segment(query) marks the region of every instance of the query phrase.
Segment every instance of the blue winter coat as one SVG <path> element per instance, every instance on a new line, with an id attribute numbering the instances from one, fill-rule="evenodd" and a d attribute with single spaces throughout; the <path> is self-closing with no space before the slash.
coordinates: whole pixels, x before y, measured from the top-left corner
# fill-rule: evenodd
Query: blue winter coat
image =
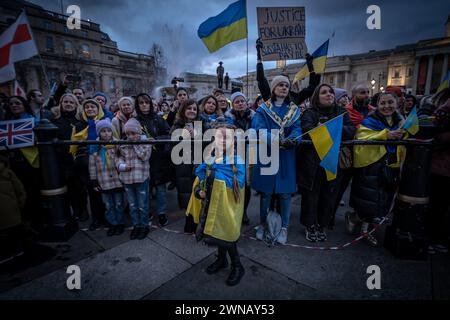
<path id="1" fill-rule="evenodd" d="M 258 163 L 254 165 L 252 175 L 252 188 L 259 192 L 280 194 L 281 193 L 296 193 L 296 156 L 295 147 L 287 149 L 279 149 L 279 167 L 277 173 L 272 175 L 261 175 L 261 167 L 270 167 L 271 164 L 264 165 L 260 163 L 259 154 L 259 149 L 262 143 L 258 143 Z M 285 103 L 280 107 L 272 106 L 272 102 L 268 101 L 258 108 L 252 122 L 252 126 L 257 132 L 261 129 L 268 129 L 267 144 L 270 145 L 271 140 L 270 129 L 281 129 L 280 119 L 284 124 L 284 138 L 297 140 L 297 145 L 301 140 L 300 108 L 294 104 L 289 105 Z M 292 108 L 291 115 L 288 120 L 287 115 Z M 268 153 L 270 156 L 270 148 Z"/>

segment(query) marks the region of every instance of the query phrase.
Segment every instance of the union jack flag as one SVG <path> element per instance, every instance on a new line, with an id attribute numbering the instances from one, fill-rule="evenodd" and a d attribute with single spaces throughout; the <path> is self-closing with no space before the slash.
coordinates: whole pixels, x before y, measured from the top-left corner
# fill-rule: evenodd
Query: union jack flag
<path id="1" fill-rule="evenodd" d="M 20 148 L 26 147 L 34 145 L 34 135 L 33 131 L 34 123 L 34 118 L 27 119 L 16 120 L 6 121 L 0 121 L 0 150 Z"/>

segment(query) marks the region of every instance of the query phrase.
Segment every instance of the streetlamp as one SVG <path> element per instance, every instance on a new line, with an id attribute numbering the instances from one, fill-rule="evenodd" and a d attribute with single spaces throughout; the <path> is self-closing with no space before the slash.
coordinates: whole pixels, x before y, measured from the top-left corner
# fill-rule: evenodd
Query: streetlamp
<path id="1" fill-rule="evenodd" d="M 381 86 L 380 88 L 380 92 L 383 92 L 384 90 L 384 86 Z"/>
<path id="2" fill-rule="evenodd" d="M 372 84 L 371 90 L 372 88 L 372 94 L 371 94 L 373 97 L 373 91 L 375 88 L 376 79 L 375 81 L 374 77 L 371 81 L 371 86 Z"/>

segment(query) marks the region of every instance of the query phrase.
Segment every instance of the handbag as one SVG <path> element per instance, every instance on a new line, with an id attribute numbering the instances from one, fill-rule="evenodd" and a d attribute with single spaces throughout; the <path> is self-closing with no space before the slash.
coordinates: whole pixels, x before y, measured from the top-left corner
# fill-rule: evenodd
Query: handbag
<path id="1" fill-rule="evenodd" d="M 339 155 L 339 168 L 344 169 L 348 169 L 352 167 L 353 166 L 352 151 L 349 147 L 344 146 L 344 147 L 341 148 Z"/>

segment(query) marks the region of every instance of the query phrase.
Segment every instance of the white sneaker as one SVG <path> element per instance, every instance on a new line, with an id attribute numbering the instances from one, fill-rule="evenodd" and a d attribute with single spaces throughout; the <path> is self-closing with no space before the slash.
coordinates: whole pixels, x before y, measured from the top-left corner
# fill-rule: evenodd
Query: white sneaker
<path id="1" fill-rule="evenodd" d="M 285 245 L 287 242 L 287 228 L 281 228 L 281 230 L 276 240 L 279 243 L 283 245 Z"/>
<path id="2" fill-rule="evenodd" d="M 262 241 L 264 237 L 264 233 L 265 229 L 264 225 L 260 225 L 255 228 L 256 230 L 256 238 L 261 241 Z"/>

